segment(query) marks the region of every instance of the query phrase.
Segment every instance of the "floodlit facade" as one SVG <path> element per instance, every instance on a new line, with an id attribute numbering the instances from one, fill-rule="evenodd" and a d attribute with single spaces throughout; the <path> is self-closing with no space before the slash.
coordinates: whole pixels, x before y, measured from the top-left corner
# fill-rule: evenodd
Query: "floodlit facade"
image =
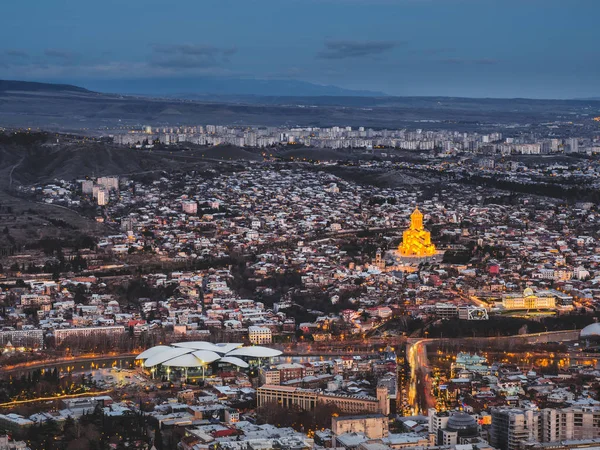
<path id="1" fill-rule="evenodd" d="M 411 223 L 409 229 L 403 232 L 403 240 L 398 249 L 399 253 L 403 256 L 426 257 L 435 255 L 436 251 L 435 245 L 431 243 L 430 233 L 423 228 L 423 215 L 417 207 L 411 215 Z"/>
<path id="2" fill-rule="evenodd" d="M 554 296 L 550 295 L 536 295 L 530 287 L 524 290 L 523 294 L 507 294 L 502 297 L 502 305 L 504 309 L 511 310 L 545 309 L 554 309 L 556 306 L 556 300 Z"/>
<path id="3" fill-rule="evenodd" d="M 272 341 L 272 332 L 269 328 L 265 327 L 254 326 L 250 326 L 248 329 L 249 335 L 249 339 L 250 343 L 259 345 L 266 344 L 270 344 Z"/>

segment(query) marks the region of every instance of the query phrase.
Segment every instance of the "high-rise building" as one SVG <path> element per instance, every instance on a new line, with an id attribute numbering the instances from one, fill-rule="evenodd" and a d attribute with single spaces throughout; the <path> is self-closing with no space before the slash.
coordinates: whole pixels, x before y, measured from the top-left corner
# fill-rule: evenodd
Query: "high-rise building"
<path id="1" fill-rule="evenodd" d="M 523 442 L 531 440 L 536 441 L 540 441 L 541 435 L 541 415 L 540 411 L 529 409 L 503 408 L 496 408 L 491 410 L 492 416 L 492 422 L 490 434 L 490 444 L 495 448 L 502 450 L 518 450 Z"/>
<path id="2" fill-rule="evenodd" d="M 97 195 L 97 202 L 99 206 L 103 206 L 107 204 L 108 202 L 108 194 L 106 190 L 104 189 L 99 189 Z"/>
<path id="3" fill-rule="evenodd" d="M 542 442 L 548 442 L 567 440 L 595 439 L 600 438 L 600 407 L 573 407 L 558 409 L 544 409 L 542 412 Z"/>
<path id="4" fill-rule="evenodd" d="M 107 190 L 109 191 L 111 190 L 118 191 L 119 185 L 119 178 L 117 177 L 101 177 L 97 179 L 97 183 L 98 185 L 103 187 Z"/>
<path id="5" fill-rule="evenodd" d="M 82 181 L 82 192 L 84 195 L 87 194 L 92 194 L 93 192 L 93 190 L 94 184 L 92 180 L 86 180 Z"/>

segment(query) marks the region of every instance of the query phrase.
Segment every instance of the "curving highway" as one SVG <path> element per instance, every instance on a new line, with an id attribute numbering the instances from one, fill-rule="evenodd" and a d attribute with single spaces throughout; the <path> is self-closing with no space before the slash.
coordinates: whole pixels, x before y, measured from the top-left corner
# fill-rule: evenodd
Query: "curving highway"
<path id="1" fill-rule="evenodd" d="M 408 394 L 408 401 L 410 405 L 412 414 L 425 414 L 428 408 L 435 407 L 436 402 L 432 392 L 431 375 L 427 353 L 427 343 L 451 343 L 458 344 L 462 342 L 467 343 L 475 341 L 479 343 L 488 343 L 490 348 L 503 342 L 510 341 L 516 343 L 533 345 L 543 343 L 554 342 L 575 341 L 579 339 L 579 330 L 567 330 L 508 336 L 483 338 L 482 337 L 450 339 L 422 339 L 410 340 L 407 344 L 407 359 L 410 366 L 410 378 Z"/>

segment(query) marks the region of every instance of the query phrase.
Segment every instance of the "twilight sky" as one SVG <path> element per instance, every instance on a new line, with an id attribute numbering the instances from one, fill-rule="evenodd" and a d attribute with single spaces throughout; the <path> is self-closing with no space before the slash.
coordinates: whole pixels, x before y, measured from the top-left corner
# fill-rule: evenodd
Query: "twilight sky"
<path id="1" fill-rule="evenodd" d="M 4 0 L 0 12 L 0 78 L 73 83 L 91 88 L 98 81 L 147 78 L 168 79 L 206 75 L 223 77 L 300 80 L 349 88 L 381 91 L 395 95 L 442 95 L 446 96 L 551 98 L 600 97 L 600 0 L 161 0 Z"/>

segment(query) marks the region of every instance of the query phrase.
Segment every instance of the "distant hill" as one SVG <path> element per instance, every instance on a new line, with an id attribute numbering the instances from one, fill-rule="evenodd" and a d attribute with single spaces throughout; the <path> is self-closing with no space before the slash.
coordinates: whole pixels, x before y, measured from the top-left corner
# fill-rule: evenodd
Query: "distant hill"
<path id="1" fill-rule="evenodd" d="M 88 84 L 89 90 L 75 86 L 0 80 L 0 127 L 25 127 L 53 130 L 94 133 L 98 128 L 151 125 L 173 126 L 194 124 L 322 127 L 333 126 L 440 129 L 464 131 L 499 130 L 504 125 L 511 126 L 516 123 L 535 125 L 564 119 L 565 115 L 575 119 L 590 115 L 590 100 L 477 99 L 471 98 L 367 96 L 348 95 L 300 95 L 301 91 L 282 96 L 197 94 L 190 99 L 173 96 L 155 97 L 99 93 L 97 87 Z"/>
<path id="2" fill-rule="evenodd" d="M 307 96 L 385 96 L 385 93 L 376 91 L 347 89 L 331 85 L 324 85 L 290 79 L 264 79 L 221 77 L 185 77 L 180 78 L 150 78 L 123 80 L 99 80 L 86 82 L 87 86 L 95 91 L 112 93 L 168 97 L 204 100 L 204 96 L 229 96 L 233 95 L 258 96 L 288 96 L 292 97 Z"/>
<path id="3" fill-rule="evenodd" d="M 90 91 L 84 88 L 67 84 L 59 84 L 35 82 L 8 80 L 0 80 L 0 92 L 13 91 L 28 92 L 69 92 L 90 93 Z"/>
<path id="4" fill-rule="evenodd" d="M 8 139 L 6 134 L 0 133 L 0 191 L 11 184 L 30 185 L 60 179 L 70 180 L 87 176 L 120 175 L 129 175 L 156 171 L 201 168 L 212 165 L 220 161 L 259 161 L 263 159 L 259 151 L 227 145 L 189 149 L 185 151 L 174 151 L 170 149 L 139 150 L 115 146 L 101 142 L 73 143 L 68 142 L 57 144 L 55 138 L 47 133 L 38 133 L 31 136 L 37 140 L 31 142 L 21 139 Z"/>

